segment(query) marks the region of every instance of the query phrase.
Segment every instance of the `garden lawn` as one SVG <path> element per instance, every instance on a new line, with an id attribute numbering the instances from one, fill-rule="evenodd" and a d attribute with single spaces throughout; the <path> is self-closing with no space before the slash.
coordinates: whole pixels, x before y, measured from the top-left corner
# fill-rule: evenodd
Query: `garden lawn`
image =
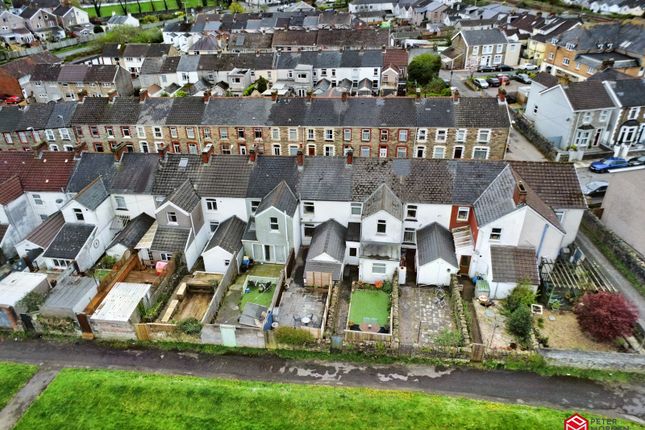
<path id="1" fill-rule="evenodd" d="M 271 285 L 273 286 L 268 290 L 263 293 L 260 293 L 259 288 L 252 288 L 249 293 L 243 293 L 240 304 L 240 310 L 244 310 L 245 305 L 250 302 L 266 307 L 270 306 L 273 295 L 275 291 L 275 285 Z"/>
<path id="2" fill-rule="evenodd" d="M 64 369 L 29 409 L 17 425 L 16 429 L 80 429 L 84 430 L 101 429 L 293 429 L 408 429 L 412 428 L 435 429 L 512 429 L 562 428 L 564 420 L 571 412 L 419 393 L 368 389 L 204 379 L 187 376 L 173 376 L 116 371 Z M 616 426 L 628 426 L 632 429 L 643 428 L 634 424 L 618 420 Z"/>
<path id="3" fill-rule="evenodd" d="M 365 318 L 369 318 L 376 319 L 381 326 L 389 326 L 389 321 L 390 299 L 390 295 L 382 291 L 370 290 L 355 290 L 351 296 L 349 321 L 357 324 L 361 324 Z"/>
<path id="4" fill-rule="evenodd" d="M 38 367 L 34 365 L 29 365 L 10 363 L 0 362 L 0 411 L 13 397 L 31 378 L 37 372 Z"/>
<path id="5" fill-rule="evenodd" d="M 147 1 L 140 1 L 141 7 L 142 13 L 155 11 L 160 12 L 164 12 L 166 11 L 163 0 L 157 0 L 153 2 Z M 105 6 L 101 7 L 101 17 L 107 17 L 111 16 L 113 11 L 118 15 L 124 15 L 122 7 L 118 4 Z M 187 8 L 203 7 L 201 0 L 184 0 L 183 4 Z M 139 9 L 135 0 L 128 3 L 128 11 L 133 15 L 139 13 Z M 179 9 L 176 0 L 167 0 L 168 11 L 173 11 Z M 92 6 L 82 8 L 88 13 L 90 17 L 96 17 L 95 8 Z M 218 5 L 214 0 L 209 0 L 207 5 L 212 6 Z M 154 10 L 152 7 L 151 3 L 154 3 Z"/>

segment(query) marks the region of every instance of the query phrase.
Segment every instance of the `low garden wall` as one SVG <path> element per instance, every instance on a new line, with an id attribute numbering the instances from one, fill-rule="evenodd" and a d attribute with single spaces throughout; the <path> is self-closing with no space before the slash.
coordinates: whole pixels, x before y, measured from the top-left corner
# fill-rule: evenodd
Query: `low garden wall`
<path id="1" fill-rule="evenodd" d="M 528 119 L 526 119 L 522 113 L 514 109 L 510 109 L 511 115 L 514 122 L 514 127 L 536 147 L 548 160 L 556 160 L 557 151 L 553 147 L 553 145 L 538 132 Z"/>
<path id="2" fill-rule="evenodd" d="M 461 291 L 462 289 L 459 285 L 457 276 L 451 276 L 450 291 L 450 303 L 452 312 L 452 316 L 458 330 L 462 336 L 462 341 L 464 345 L 470 345 L 471 339 L 468 329 L 468 325 L 466 321 L 466 317 L 464 312 L 464 308 L 461 296 Z"/>
<path id="3" fill-rule="evenodd" d="M 573 367 L 586 369 L 590 368 L 595 369 L 617 370 L 628 371 L 645 372 L 645 355 L 641 354 L 634 354 L 607 352 L 592 352 L 569 350 L 543 349 L 539 349 L 538 352 L 549 364 L 557 366 Z"/>
<path id="4" fill-rule="evenodd" d="M 393 316 L 396 311 L 397 319 L 397 333 L 398 331 L 398 281 L 395 276 L 396 283 L 392 281 L 392 291 L 390 295 L 389 327 L 390 329 L 390 333 L 377 333 L 352 330 L 349 328 L 352 303 L 350 298 L 350 306 L 348 312 L 348 318 L 344 332 L 344 337 L 345 341 L 351 343 L 372 342 L 381 343 L 391 348 L 394 339 Z M 359 289 L 353 283 L 351 290 L 351 295 Z M 398 348 L 398 340 L 395 340 L 395 347 Z"/>

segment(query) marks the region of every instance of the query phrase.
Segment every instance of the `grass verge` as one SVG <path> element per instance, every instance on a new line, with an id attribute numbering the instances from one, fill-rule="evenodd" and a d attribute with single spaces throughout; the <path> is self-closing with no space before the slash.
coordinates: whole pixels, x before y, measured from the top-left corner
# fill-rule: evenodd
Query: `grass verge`
<path id="1" fill-rule="evenodd" d="M 29 365 L 12 363 L 0 362 L 0 411 L 11 399 L 31 378 L 37 372 L 38 367 L 34 365 Z"/>
<path id="2" fill-rule="evenodd" d="M 18 422 L 16 429 L 76 428 L 81 429 L 152 428 L 223 428 L 230 429 L 293 428 L 338 429 L 411 428 L 440 429 L 450 428 L 473 429 L 509 429 L 560 428 L 570 412 L 546 408 L 504 404 L 453 397 L 418 393 L 355 388 L 349 388 L 208 379 L 184 376 L 170 376 L 118 371 L 64 369 Z M 617 420 L 616 425 L 634 427 L 633 423 Z"/>

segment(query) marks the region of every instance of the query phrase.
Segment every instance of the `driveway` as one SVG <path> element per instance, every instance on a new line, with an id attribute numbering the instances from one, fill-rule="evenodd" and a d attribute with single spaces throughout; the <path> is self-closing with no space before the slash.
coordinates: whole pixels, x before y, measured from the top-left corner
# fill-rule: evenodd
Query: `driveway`
<path id="1" fill-rule="evenodd" d="M 490 88 L 483 90 L 473 90 L 465 85 L 465 81 L 471 76 L 471 72 L 467 71 L 460 71 L 440 70 L 439 75 L 442 79 L 446 79 L 450 81 L 450 85 L 457 87 L 461 95 L 470 97 L 477 96 L 487 96 L 496 97 L 499 88 Z M 512 93 L 517 92 L 520 86 L 525 86 L 527 85 L 517 81 L 511 80 L 509 84 L 506 87 L 507 92 Z M 493 72 L 489 73 L 473 73 L 473 77 L 486 77 L 495 76 L 499 73 L 508 74 L 506 75 L 516 74 L 513 72 Z"/>
<path id="2" fill-rule="evenodd" d="M 601 415 L 645 420 L 645 386 L 613 386 L 571 377 L 544 377 L 526 372 L 486 371 L 469 368 L 444 368 L 422 365 L 375 365 L 317 361 L 295 361 L 264 355 L 252 357 L 248 356 L 226 355 L 219 356 L 185 352 L 184 353 L 149 349 L 116 350 L 91 342 L 66 343 L 38 340 L 15 341 L 0 338 L 0 360 L 37 364 L 50 368 L 69 367 L 118 369 L 162 373 L 276 382 L 364 387 L 383 389 L 410 390 L 463 396 L 515 404 L 539 405 L 570 410 L 592 410 Z"/>

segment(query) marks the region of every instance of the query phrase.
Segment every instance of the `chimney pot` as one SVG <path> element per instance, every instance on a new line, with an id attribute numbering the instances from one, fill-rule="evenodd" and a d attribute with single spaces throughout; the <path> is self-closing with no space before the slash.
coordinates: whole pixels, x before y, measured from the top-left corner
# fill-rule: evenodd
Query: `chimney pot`
<path id="1" fill-rule="evenodd" d="M 526 188 L 523 182 L 522 181 L 518 181 L 516 187 L 514 195 L 514 199 L 517 205 L 524 204 L 526 204 L 527 192 Z"/>
<path id="2" fill-rule="evenodd" d="M 457 88 L 458 87 L 452 87 L 451 90 L 453 103 L 458 104 L 460 100 L 460 94 Z"/>
<path id="3" fill-rule="evenodd" d="M 203 98 L 204 103 L 207 104 L 208 104 L 209 100 L 211 96 L 211 92 L 210 90 L 206 90 L 204 93 Z"/>
<path id="4" fill-rule="evenodd" d="M 126 145 L 124 144 L 120 144 L 118 147 L 113 150 L 114 158 L 115 158 L 115 162 L 119 163 L 120 162 L 124 152 L 126 149 Z"/>

